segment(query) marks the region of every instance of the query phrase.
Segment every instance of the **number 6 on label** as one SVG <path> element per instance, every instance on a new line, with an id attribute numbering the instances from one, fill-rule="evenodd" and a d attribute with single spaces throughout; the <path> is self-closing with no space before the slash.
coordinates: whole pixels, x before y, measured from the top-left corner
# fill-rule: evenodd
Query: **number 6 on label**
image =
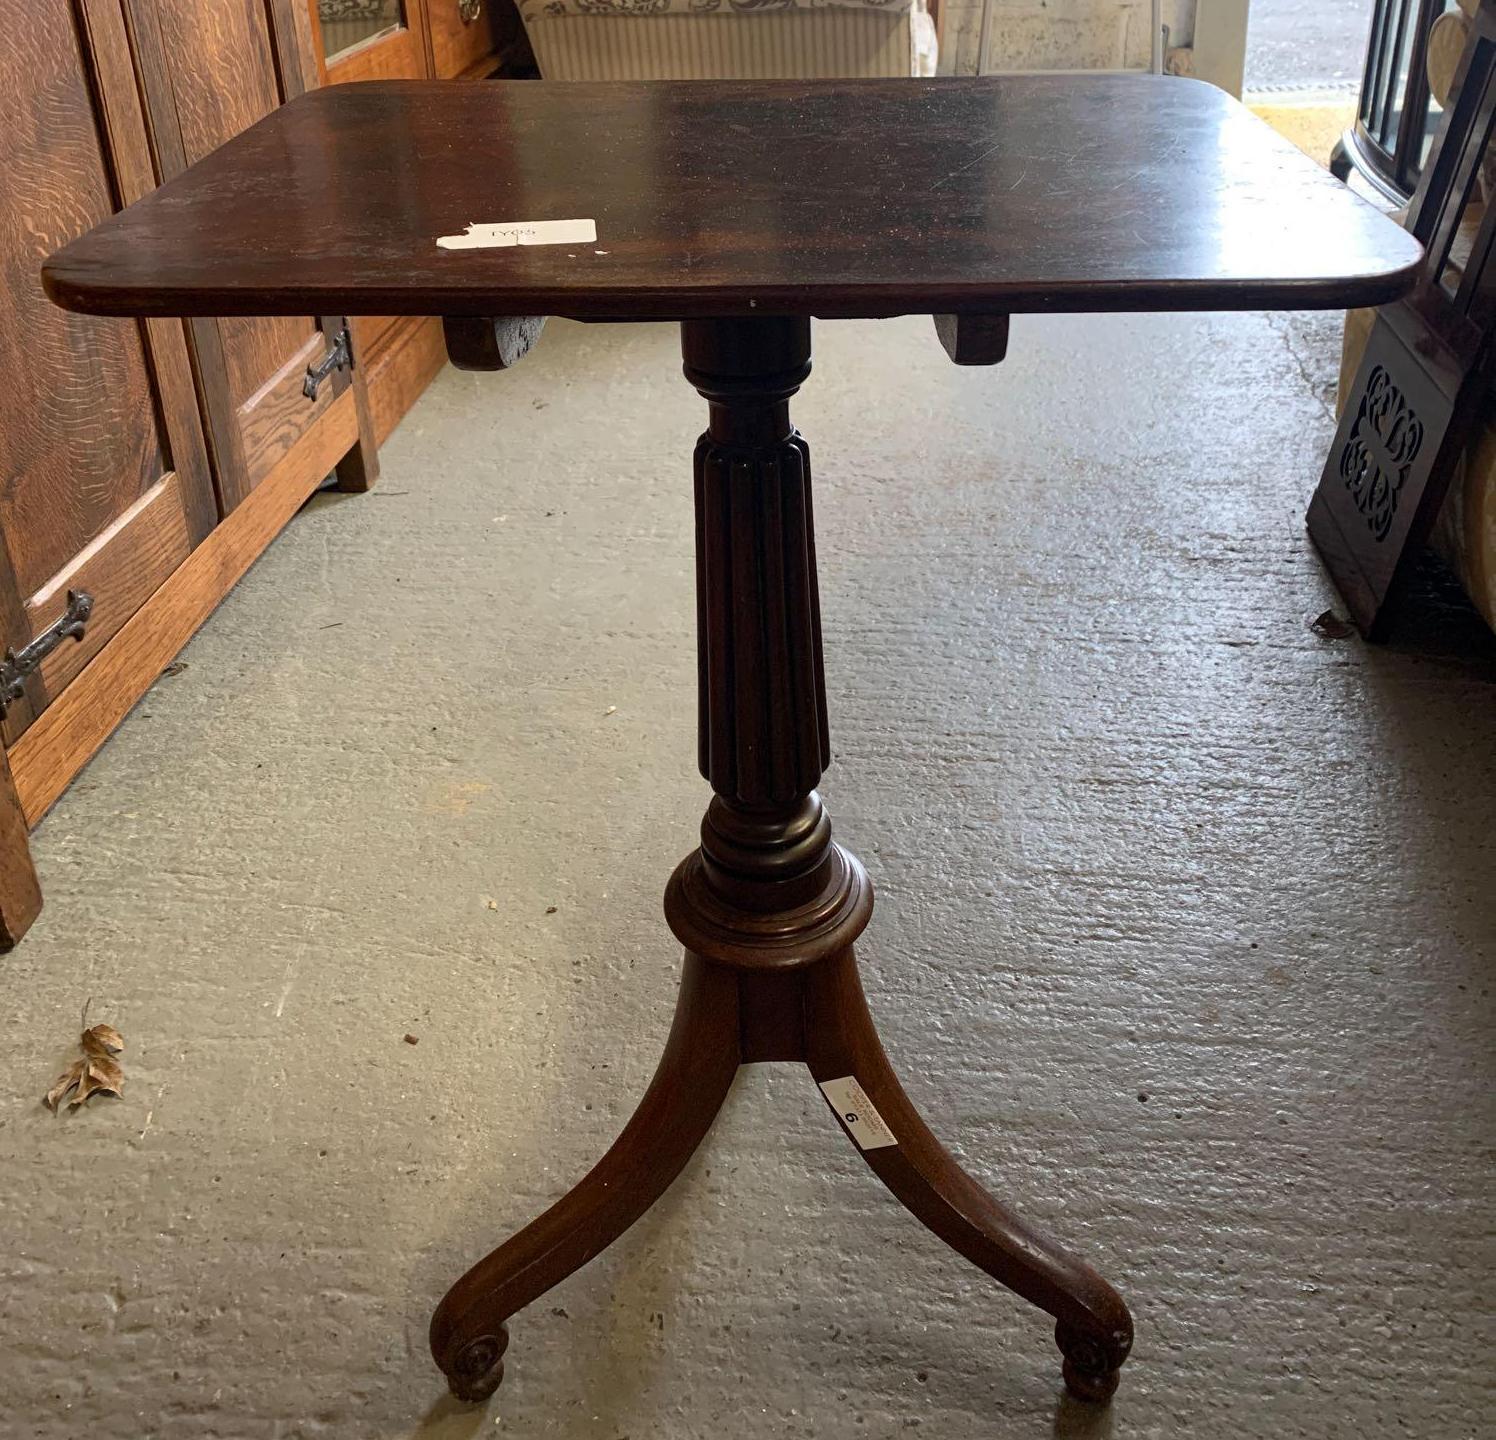
<path id="1" fill-rule="evenodd" d="M 820 1082 L 821 1089 L 856 1144 L 864 1151 L 895 1145 L 899 1142 L 856 1079 L 851 1076 Z"/>

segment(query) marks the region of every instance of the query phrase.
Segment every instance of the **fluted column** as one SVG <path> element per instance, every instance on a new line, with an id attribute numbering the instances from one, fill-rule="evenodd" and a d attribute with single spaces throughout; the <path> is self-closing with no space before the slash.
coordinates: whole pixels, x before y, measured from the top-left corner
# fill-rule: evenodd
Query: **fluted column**
<path id="1" fill-rule="evenodd" d="M 690 321 L 682 326 L 686 376 L 708 401 L 710 423 L 695 452 L 700 770 L 716 792 L 702 825 L 702 848 L 679 868 L 667 895 L 667 914 L 678 936 L 700 953 L 737 964 L 800 964 L 844 943 L 865 923 L 871 895 L 859 865 L 832 843 L 830 824 L 815 788 L 830 759 L 808 447 L 789 419 L 789 400 L 810 372 L 810 322 L 804 316 Z M 778 937 L 774 954 L 760 954 L 768 932 Z"/>
<path id="2" fill-rule="evenodd" d="M 808 352 L 797 366 L 773 377 L 742 379 L 687 367 L 687 374 L 710 401 L 711 423 L 694 452 L 697 540 L 700 770 L 718 794 L 743 806 L 780 805 L 812 791 L 830 759 L 813 536 L 808 446 L 789 421 L 787 401 L 809 370 Z"/>

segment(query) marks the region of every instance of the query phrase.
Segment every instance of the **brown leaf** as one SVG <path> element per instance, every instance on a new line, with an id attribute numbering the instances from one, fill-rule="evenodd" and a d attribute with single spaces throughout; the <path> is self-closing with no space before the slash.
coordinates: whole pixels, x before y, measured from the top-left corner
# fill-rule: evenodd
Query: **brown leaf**
<path id="1" fill-rule="evenodd" d="M 73 1062 L 45 1095 L 45 1103 L 55 1111 L 62 1100 L 70 1095 L 69 1106 L 75 1108 L 83 1104 L 95 1093 L 121 1095 L 124 1081 L 122 1067 L 114 1057 L 123 1051 L 124 1039 L 114 1027 L 101 1024 L 82 1031 L 79 1044 L 84 1053 L 82 1058 Z"/>
<path id="2" fill-rule="evenodd" d="M 90 1058 L 85 1064 L 85 1069 L 73 1097 L 69 1102 L 70 1108 L 76 1108 L 85 1102 L 92 1094 L 101 1093 L 119 1096 L 122 1092 L 123 1076 L 121 1067 L 114 1060 Z"/>
<path id="3" fill-rule="evenodd" d="M 57 1080 L 52 1089 L 48 1091 L 44 1098 L 44 1103 L 55 1111 L 60 1102 L 80 1081 L 87 1067 L 85 1059 L 74 1062 Z"/>
<path id="4" fill-rule="evenodd" d="M 123 1038 L 114 1027 L 100 1023 L 82 1032 L 80 1043 L 86 1055 L 92 1058 L 101 1058 L 122 1053 L 124 1046 Z"/>

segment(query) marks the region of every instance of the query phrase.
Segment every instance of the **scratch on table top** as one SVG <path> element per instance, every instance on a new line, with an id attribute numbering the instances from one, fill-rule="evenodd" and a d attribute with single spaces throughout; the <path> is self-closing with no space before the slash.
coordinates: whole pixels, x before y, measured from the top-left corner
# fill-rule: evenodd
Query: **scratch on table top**
<path id="1" fill-rule="evenodd" d="M 951 171 L 935 182 L 931 189 L 939 189 L 949 181 L 975 166 L 999 149 L 1004 142 L 1000 139 L 984 149 L 971 160 Z"/>

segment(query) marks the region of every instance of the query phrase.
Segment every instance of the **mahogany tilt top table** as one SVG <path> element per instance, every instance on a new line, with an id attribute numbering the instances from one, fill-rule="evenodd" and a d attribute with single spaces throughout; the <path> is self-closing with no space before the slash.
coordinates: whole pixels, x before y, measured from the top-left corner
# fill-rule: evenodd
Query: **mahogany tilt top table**
<path id="1" fill-rule="evenodd" d="M 668 881 L 665 918 L 687 952 L 676 1017 L 656 1077 L 616 1143 L 575 1189 L 459 1279 L 432 1318 L 431 1348 L 456 1395 L 479 1400 L 501 1381 L 508 1318 L 606 1248 L 664 1192 L 706 1134 L 740 1063 L 802 1060 L 871 1168 L 920 1221 L 983 1270 L 1053 1316 L 1069 1389 L 1095 1401 L 1111 1395 L 1133 1337 L 1125 1303 L 1096 1272 L 1026 1226 L 957 1166 L 912 1107 L 884 1053 L 862 992 L 852 946 L 872 915 L 872 888 L 859 861 L 836 843 L 816 786 L 830 759 L 807 445 L 789 421 L 788 401 L 809 374 L 811 319 L 926 313 L 957 364 L 1000 361 L 1011 312 L 1340 307 L 1388 302 L 1413 284 L 1421 248 L 1218 90 L 1180 79 L 1072 76 L 839 82 L 596 84 L 391 82 L 320 90 L 293 101 L 166 185 L 64 248 L 44 268 L 47 291 L 63 306 L 104 315 L 440 314 L 456 364 L 502 370 L 529 348 L 544 317 L 681 321 L 686 378 L 706 397 L 709 421 L 695 454 L 700 769 L 713 788 L 697 847 Z"/>

